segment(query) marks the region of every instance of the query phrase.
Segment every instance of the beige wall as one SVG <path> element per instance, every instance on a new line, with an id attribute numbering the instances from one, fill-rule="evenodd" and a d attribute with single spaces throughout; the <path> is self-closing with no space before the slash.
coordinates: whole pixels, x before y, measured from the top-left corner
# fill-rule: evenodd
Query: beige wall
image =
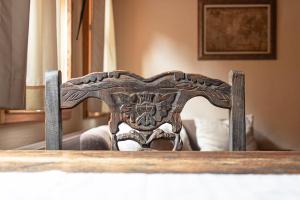
<path id="1" fill-rule="evenodd" d="M 280 148 L 300 150 L 300 50 L 300 0 L 278 0 L 278 59 L 269 61 L 197 61 L 197 0 L 114 0 L 115 18 L 117 38 L 117 56 L 119 69 L 128 70 L 147 77 L 169 70 L 181 70 L 185 72 L 198 73 L 227 81 L 228 73 L 231 69 L 243 70 L 246 74 L 246 111 L 255 115 L 255 133 L 261 148 L 268 149 Z M 182 114 L 186 118 L 197 117 L 227 117 L 228 111 L 216 109 L 204 100 L 197 98 L 190 101 Z"/>

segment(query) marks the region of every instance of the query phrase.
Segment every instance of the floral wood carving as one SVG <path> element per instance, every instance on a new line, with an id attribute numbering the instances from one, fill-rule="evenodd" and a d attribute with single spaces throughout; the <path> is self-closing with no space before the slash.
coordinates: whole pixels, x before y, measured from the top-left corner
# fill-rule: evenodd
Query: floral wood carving
<path id="1" fill-rule="evenodd" d="M 112 94 L 112 99 L 114 100 L 115 104 L 119 106 L 119 110 L 122 115 L 123 120 L 129 123 L 133 123 L 137 126 L 145 127 L 151 127 L 155 128 L 157 123 L 162 121 L 163 118 L 168 116 L 168 113 L 171 109 L 175 100 L 177 93 L 162 94 L 154 93 L 150 93 L 145 92 L 141 93 L 135 93 L 131 94 L 125 93 L 118 93 Z"/>
<path id="2" fill-rule="evenodd" d="M 118 133 L 118 125 L 124 121 L 134 129 L 143 132 L 152 132 L 164 123 L 171 123 L 174 133 L 179 133 L 182 127 L 180 114 L 184 106 L 189 99 L 197 96 L 201 96 L 207 99 L 214 105 L 223 108 L 231 109 L 231 86 L 225 82 L 200 75 L 188 74 L 181 72 L 168 72 L 146 79 L 132 73 L 124 71 L 117 71 L 108 73 L 93 73 L 80 78 L 70 80 L 61 86 L 61 104 L 62 108 L 72 108 L 87 98 L 97 98 L 103 100 L 108 106 L 111 112 L 110 129 L 113 134 Z M 150 138 L 152 134 L 145 134 Z M 118 140 L 115 136 L 113 139 Z"/>

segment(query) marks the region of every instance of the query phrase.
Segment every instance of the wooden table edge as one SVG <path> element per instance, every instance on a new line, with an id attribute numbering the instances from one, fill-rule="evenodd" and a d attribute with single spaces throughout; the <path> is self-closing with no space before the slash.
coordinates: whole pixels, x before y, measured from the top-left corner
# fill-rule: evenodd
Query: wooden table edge
<path id="1" fill-rule="evenodd" d="M 11 150 L 9 151 L 0 151 L 0 172 L 39 172 L 52 170 L 56 170 L 68 172 L 115 173 L 203 173 L 226 174 L 300 174 L 300 152 L 285 151 L 269 152 L 262 151 L 258 152 L 126 152 L 104 151 L 46 151 L 42 150 L 36 151 Z"/>

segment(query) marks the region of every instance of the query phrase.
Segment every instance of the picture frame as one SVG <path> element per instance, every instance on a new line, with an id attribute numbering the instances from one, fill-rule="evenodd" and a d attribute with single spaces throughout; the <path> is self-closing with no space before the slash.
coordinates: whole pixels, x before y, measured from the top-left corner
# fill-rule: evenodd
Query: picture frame
<path id="1" fill-rule="evenodd" d="M 198 60 L 248 60 L 259 59 L 261 60 L 276 59 L 276 47 L 276 28 L 277 22 L 276 15 L 276 0 L 198 0 Z"/>

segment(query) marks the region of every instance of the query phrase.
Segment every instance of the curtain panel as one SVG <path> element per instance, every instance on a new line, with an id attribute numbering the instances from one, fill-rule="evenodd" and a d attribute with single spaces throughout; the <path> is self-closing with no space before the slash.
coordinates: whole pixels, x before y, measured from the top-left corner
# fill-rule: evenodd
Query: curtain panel
<path id="1" fill-rule="evenodd" d="M 104 71 L 113 71 L 117 69 L 116 52 L 115 36 L 114 17 L 113 8 L 113 4 L 112 0 L 106 0 L 105 3 L 105 12 L 104 31 L 104 52 L 103 65 Z"/>
<path id="2" fill-rule="evenodd" d="M 109 72 L 112 71 L 117 70 L 116 48 L 114 20 L 113 4 L 112 0 L 106 0 L 105 3 L 105 9 L 104 30 L 104 44 L 103 67 L 103 71 Z M 102 106 L 102 112 L 109 112 L 107 105 L 103 103 Z"/>
<path id="3" fill-rule="evenodd" d="M 28 44 L 27 77 L 27 86 L 39 86 L 44 85 L 44 73 L 49 70 L 57 70 L 58 66 L 57 41 L 56 10 L 56 1 L 50 0 L 31 0 L 30 10 L 29 33 Z"/>
<path id="4" fill-rule="evenodd" d="M 0 0 L 0 78 L 1 82 L 0 87 L 0 109 L 23 109 L 25 106 L 25 91 L 26 69 L 27 55 L 28 33 L 29 16 L 30 4 L 30 0 Z"/>
<path id="5" fill-rule="evenodd" d="M 68 27 L 67 0 L 31 0 L 30 10 L 30 14 L 28 46 L 27 77 L 27 86 L 39 86 L 44 85 L 44 75 L 46 71 L 54 70 L 58 69 L 62 71 L 63 82 L 68 79 L 67 65 L 68 49 Z"/>
<path id="6" fill-rule="evenodd" d="M 30 7 L 29 33 L 28 42 L 27 68 L 26 89 L 26 110 L 41 110 L 44 106 L 44 78 L 45 72 L 53 70 L 61 70 L 63 82 L 64 82 L 69 78 L 68 59 L 68 46 L 70 41 L 68 39 L 68 0 L 31 0 Z"/>

